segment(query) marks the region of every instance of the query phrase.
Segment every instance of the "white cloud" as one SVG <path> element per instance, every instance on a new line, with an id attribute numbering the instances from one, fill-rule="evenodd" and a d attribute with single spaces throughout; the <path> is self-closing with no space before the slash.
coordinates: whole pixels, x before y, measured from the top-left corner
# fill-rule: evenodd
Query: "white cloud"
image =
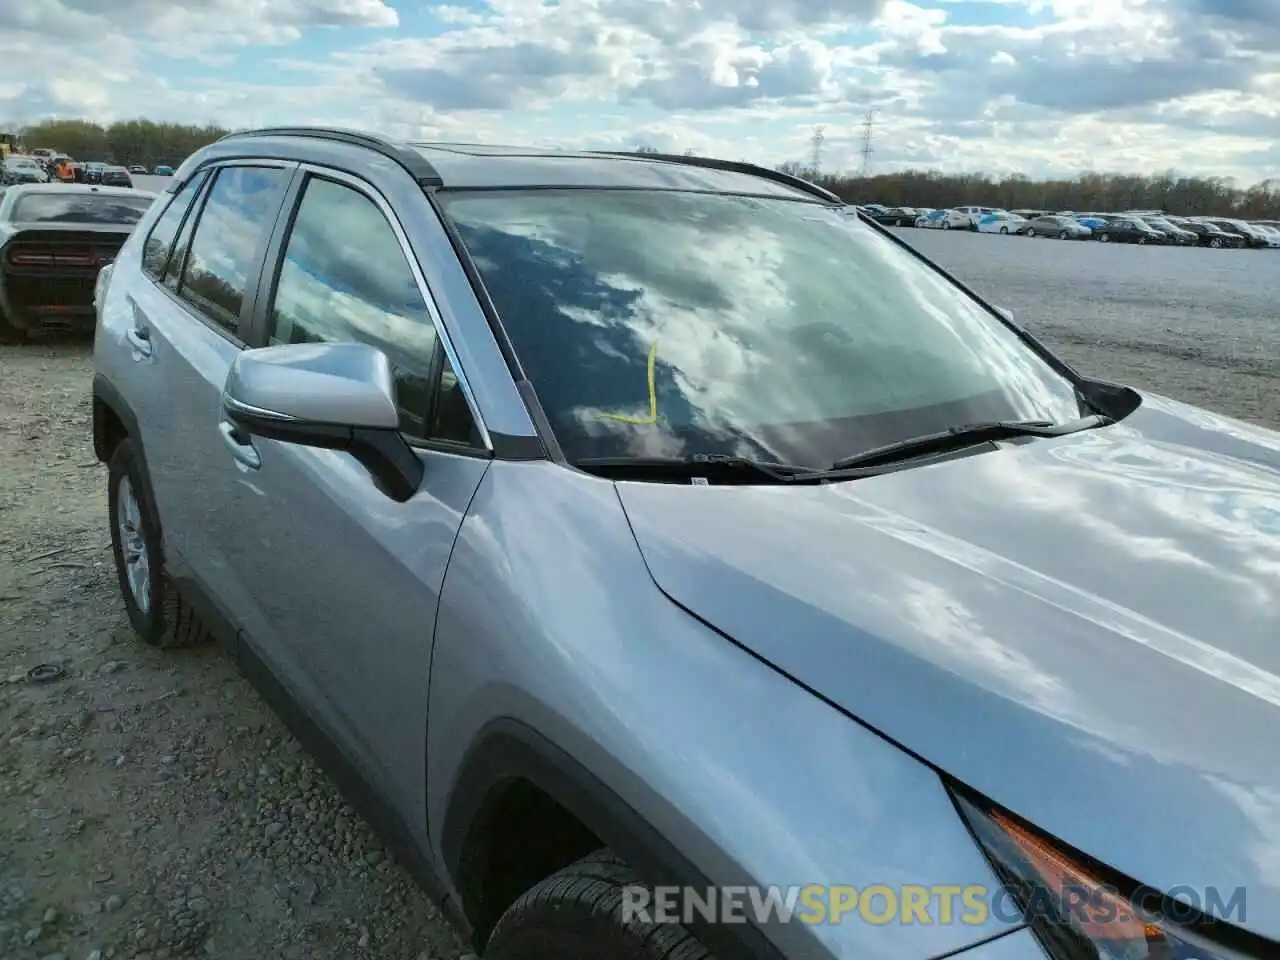
<path id="1" fill-rule="evenodd" d="M 0 123 L 28 122 L 47 116 L 83 116 L 100 121 L 139 116 L 236 126 L 311 122 L 373 127 L 398 135 L 624 147 L 642 143 L 773 163 L 804 158 L 814 125 L 825 124 L 827 168 L 856 166 L 862 113 L 880 108 L 875 157 L 880 169 L 916 165 L 1047 174 L 1081 169 L 1177 170 L 1255 180 L 1280 174 L 1273 138 L 1280 106 L 1280 4 L 1129 0 L 710 0 L 462 0 L 431 6 L 396 0 L 45 0 L 0 8 Z"/>

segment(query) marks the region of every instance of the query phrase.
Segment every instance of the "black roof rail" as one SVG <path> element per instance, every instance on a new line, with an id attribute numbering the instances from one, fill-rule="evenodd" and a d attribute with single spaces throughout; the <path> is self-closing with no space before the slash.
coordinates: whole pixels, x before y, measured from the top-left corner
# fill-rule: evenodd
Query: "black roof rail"
<path id="1" fill-rule="evenodd" d="M 703 157 L 639 151 L 589 151 L 594 154 L 644 160 L 654 160 L 675 163 L 760 177 L 792 188 L 831 203 L 845 204 L 844 200 L 829 190 L 802 178 L 766 167 L 742 161 L 732 161 Z"/>
<path id="2" fill-rule="evenodd" d="M 218 142 L 232 139 L 250 137 L 295 137 L 328 140 L 363 147 L 371 150 L 395 162 L 408 172 L 420 185 L 438 187 L 444 185 L 441 176 L 428 160 L 419 152 L 388 139 L 369 133 L 339 128 L 301 126 L 264 128 L 239 131 L 221 137 Z"/>

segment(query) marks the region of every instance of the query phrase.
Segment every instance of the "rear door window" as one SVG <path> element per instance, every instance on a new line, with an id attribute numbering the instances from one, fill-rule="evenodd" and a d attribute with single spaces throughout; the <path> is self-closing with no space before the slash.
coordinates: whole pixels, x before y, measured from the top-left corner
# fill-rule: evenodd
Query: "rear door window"
<path id="1" fill-rule="evenodd" d="M 162 279 L 172 251 L 174 242 L 182 223 L 207 177 L 207 171 L 200 171 L 173 197 L 162 215 L 158 218 L 145 242 L 142 257 L 144 271 L 156 280 Z"/>
<path id="2" fill-rule="evenodd" d="M 218 171 L 196 225 L 184 266 L 178 291 L 198 312 L 226 331 L 238 335 L 247 290 L 255 283 L 265 250 L 266 243 L 278 212 L 289 172 L 275 167 L 231 166 Z"/>

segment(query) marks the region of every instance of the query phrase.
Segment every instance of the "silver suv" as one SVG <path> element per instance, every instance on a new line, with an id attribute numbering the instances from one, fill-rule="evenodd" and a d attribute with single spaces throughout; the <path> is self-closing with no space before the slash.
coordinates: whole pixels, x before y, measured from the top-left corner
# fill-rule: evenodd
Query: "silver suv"
<path id="1" fill-rule="evenodd" d="M 365 134 L 308 128 L 237 133 L 187 159 L 97 284 L 93 429 L 97 457 L 109 464 L 110 529 L 127 613 L 141 639 L 162 647 L 219 638 L 490 960 L 696 960 L 700 958 L 1029 958 L 1274 956 L 1280 899 L 1262 806 L 1278 795 L 1276 694 L 1278 438 L 1272 433 L 1076 373 L 996 310 L 820 187 L 751 165 L 687 158 L 395 143 Z M 1249 889 L 1249 917 L 1233 916 L 1229 882 Z"/>

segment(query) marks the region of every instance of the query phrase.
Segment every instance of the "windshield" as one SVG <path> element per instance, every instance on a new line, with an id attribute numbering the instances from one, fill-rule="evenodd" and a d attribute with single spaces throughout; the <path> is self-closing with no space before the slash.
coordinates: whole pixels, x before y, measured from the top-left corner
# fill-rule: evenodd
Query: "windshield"
<path id="1" fill-rule="evenodd" d="M 4 166 L 13 169 L 38 169 L 38 165 L 33 159 L 22 157 L 10 157 L 4 159 Z"/>
<path id="2" fill-rule="evenodd" d="M 987 310 L 929 267 L 869 226 L 815 203 L 679 192 L 547 190 L 440 193 L 439 198 L 460 232 L 567 456 L 675 456 L 710 452 L 823 466 L 860 449 L 965 423 L 1003 419 L 1070 420 L 1082 415 L 1075 388 Z"/>
<path id="3" fill-rule="evenodd" d="M 103 224 L 136 224 L 150 207 L 153 198 L 149 195 L 131 196 L 100 194 L 73 194 L 49 192 L 28 194 L 17 200 L 11 219 L 19 223 L 62 222 Z"/>

